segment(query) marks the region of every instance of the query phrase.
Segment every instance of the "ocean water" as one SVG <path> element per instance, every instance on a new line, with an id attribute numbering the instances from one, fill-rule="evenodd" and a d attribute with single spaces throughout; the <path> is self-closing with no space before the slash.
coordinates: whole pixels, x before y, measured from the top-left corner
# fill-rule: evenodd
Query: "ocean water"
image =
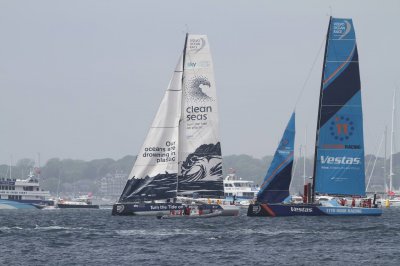
<path id="1" fill-rule="evenodd" d="M 285 218 L 247 217 L 244 208 L 240 217 L 219 217 L 207 219 L 175 220 L 159 220 L 154 217 L 125 217 L 111 216 L 111 209 L 89 210 L 0 210 L 0 265 L 400 265 L 400 209 L 386 209 L 382 217 L 289 217 Z"/>

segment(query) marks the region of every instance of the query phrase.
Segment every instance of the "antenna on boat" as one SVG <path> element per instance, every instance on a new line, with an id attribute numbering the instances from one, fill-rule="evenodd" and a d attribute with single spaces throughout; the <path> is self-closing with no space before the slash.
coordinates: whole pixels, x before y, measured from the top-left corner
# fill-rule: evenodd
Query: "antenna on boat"
<path id="1" fill-rule="evenodd" d="M 332 6 L 329 6 L 329 16 L 332 17 Z"/>
<path id="2" fill-rule="evenodd" d="M 10 158 L 10 166 L 9 171 L 10 169 L 9 174 L 9 178 L 12 179 L 12 166 L 13 160 L 13 156 L 11 153 Z"/>
<path id="3" fill-rule="evenodd" d="M 190 32 L 190 28 L 189 28 L 188 24 L 185 24 L 184 28 L 185 26 L 185 28 L 183 32 L 186 34 L 188 34 Z"/>

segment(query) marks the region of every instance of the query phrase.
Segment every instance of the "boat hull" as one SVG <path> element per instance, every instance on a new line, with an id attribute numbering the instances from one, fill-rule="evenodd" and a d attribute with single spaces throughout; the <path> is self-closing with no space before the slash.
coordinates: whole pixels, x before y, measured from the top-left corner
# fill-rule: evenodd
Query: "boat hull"
<path id="1" fill-rule="evenodd" d="M 38 209 L 34 204 L 28 203 L 20 202 L 9 200 L 0 200 L 0 209 Z"/>
<path id="2" fill-rule="evenodd" d="M 382 209 L 378 208 L 364 208 L 358 207 L 336 206 L 324 206 L 313 204 L 250 204 L 248 209 L 247 216 L 275 217 L 288 216 L 380 216 L 382 213 Z"/>
<path id="3" fill-rule="evenodd" d="M 112 211 L 112 215 L 127 216 L 133 215 L 142 216 L 158 216 L 169 215 L 173 211 L 177 211 L 184 210 L 184 205 L 181 203 L 117 203 L 113 205 Z M 221 206 L 216 204 L 199 204 L 205 210 L 209 209 L 216 210 L 223 210 Z"/>
<path id="4" fill-rule="evenodd" d="M 157 216 L 157 218 L 162 219 L 193 219 L 206 218 L 210 218 L 220 216 L 222 215 L 222 211 L 216 211 L 212 213 L 203 214 L 199 214 L 183 215 L 174 215 L 168 214 L 170 215 Z"/>
<path id="5" fill-rule="evenodd" d="M 85 208 L 83 209 L 99 209 L 99 205 L 87 205 L 71 204 L 64 204 L 61 203 L 57 204 L 57 206 L 58 208 L 67 209 L 67 208 L 70 209 Z"/>
<path id="6" fill-rule="evenodd" d="M 221 216 L 239 216 L 240 212 L 240 206 L 232 205 L 219 205 L 221 206 L 223 210 L 222 211 Z"/>

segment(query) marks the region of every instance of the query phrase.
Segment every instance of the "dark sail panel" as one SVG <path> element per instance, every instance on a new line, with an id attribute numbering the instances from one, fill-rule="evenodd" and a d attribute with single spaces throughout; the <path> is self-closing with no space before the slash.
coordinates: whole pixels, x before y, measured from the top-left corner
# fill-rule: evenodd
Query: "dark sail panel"
<path id="1" fill-rule="evenodd" d="M 200 146 L 194 153 L 190 154 L 182 164 L 181 169 L 181 176 L 179 176 L 178 194 L 183 195 L 193 195 L 193 193 L 197 193 L 199 197 L 203 197 L 218 198 L 223 196 L 223 182 L 222 178 L 215 180 L 207 180 L 207 176 L 222 176 L 222 159 L 220 143 L 219 142 L 215 145 L 211 144 L 207 145 L 205 144 Z"/>
<path id="2" fill-rule="evenodd" d="M 283 135 L 270 166 L 258 193 L 257 198 L 257 202 L 279 203 L 289 196 L 289 187 L 291 182 L 294 150 L 295 130 L 295 113 L 293 113 L 288 123 Z"/>
<path id="3" fill-rule="evenodd" d="M 317 127 L 316 157 L 315 166 L 315 193 L 324 194 L 347 195 L 365 195 L 364 154 L 363 129 L 360 76 L 359 71 L 358 54 L 353 24 L 351 19 L 331 18 L 329 28 L 320 98 L 319 119 Z"/>

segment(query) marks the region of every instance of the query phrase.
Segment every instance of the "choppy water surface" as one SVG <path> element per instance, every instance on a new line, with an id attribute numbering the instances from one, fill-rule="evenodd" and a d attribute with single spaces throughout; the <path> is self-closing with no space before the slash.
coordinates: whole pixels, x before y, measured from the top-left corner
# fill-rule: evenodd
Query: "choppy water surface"
<path id="1" fill-rule="evenodd" d="M 154 217 L 113 217 L 110 210 L 24 210 L 0 210 L 0 265 L 180 265 L 339 265 L 400 265 L 400 209 L 386 209 L 382 217 L 322 217 L 252 218 L 243 215 L 238 217 L 219 217 L 207 219 L 181 220 L 159 220 Z"/>

